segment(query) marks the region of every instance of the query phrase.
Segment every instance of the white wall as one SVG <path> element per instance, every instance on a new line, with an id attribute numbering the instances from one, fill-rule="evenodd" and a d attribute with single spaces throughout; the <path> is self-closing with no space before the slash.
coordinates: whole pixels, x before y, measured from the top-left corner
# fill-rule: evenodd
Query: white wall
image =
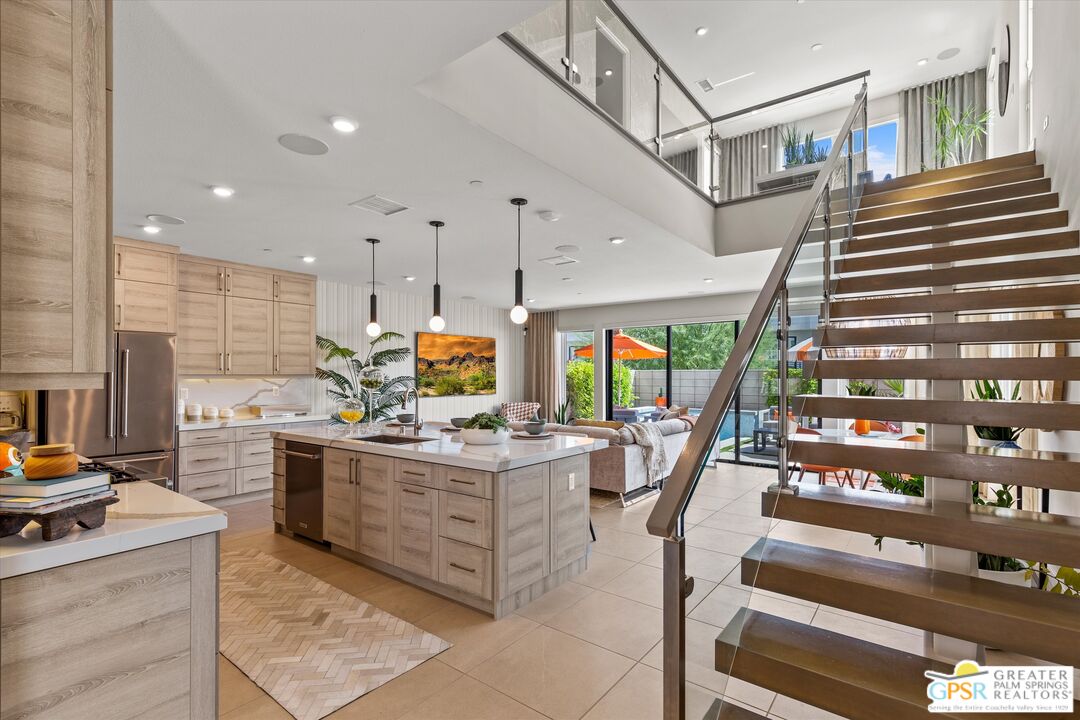
<path id="1" fill-rule="evenodd" d="M 496 391 L 495 395 L 422 398 L 421 413 L 424 420 L 447 420 L 451 417 L 466 416 L 497 407 L 500 402 L 520 400 L 523 392 L 524 338 L 521 327 L 510 322 L 508 310 L 470 302 L 447 300 L 444 296 L 442 311 L 447 323 L 445 333 L 496 338 Z M 317 287 L 317 333 L 357 350 L 366 349 L 369 343 L 364 329 L 368 323 L 369 289 L 361 286 L 320 280 Z M 381 289 L 377 292 L 379 321 L 383 329 L 402 333 L 413 352 L 408 361 L 387 367 L 391 375 L 415 375 L 416 331 L 426 331 L 432 307 L 432 297 Z M 315 393 L 315 413 L 330 413 L 334 408 L 325 393 L 325 383 L 317 382 Z"/>
<path id="2" fill-rule="evenodd" d="M 716 210 L 714 230 L 715 234 L 715 254 L 719 257 L 782 247 L 795 224 L 800 210 L 808 198 L 811 185 L 803 189 L 782 193 L 749 198 L 743 201 L 720 205 Z M 761 259 L 770 268 L 775 256 Z"/>
<path id="3" fill-rule="evenodd" d="M 1020 122 L 1025 113 L 1020 81 L 1024 60 L 1026 18 L 1022 22 L 1021 15 L 1022 7 L 1026 5 L 1026 0 L 999 0 L 999 8 L 994 33 L 993 48 L 996 52 L 995 64 L 1004 56 L 1007 40 L 1010 53 L 1009 94 L 1004 117 L 998 112 L 998 81 L 995 69 L 987 68 L 987 104 L 992 113 L 988 133 L 988 157 L 998 157 L 1016 153 L 1028 147 Z M 1005 31 L 1006 23 L 1010 33 L 1007 39 Z"/>

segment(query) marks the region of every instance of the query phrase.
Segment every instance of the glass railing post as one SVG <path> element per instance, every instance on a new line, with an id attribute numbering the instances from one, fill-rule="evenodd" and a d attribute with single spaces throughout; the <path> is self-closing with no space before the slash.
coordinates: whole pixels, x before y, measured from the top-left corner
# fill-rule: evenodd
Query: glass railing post
<path id="1" fill-rule="evenodd" d="M 866 171 L 869 169 L 868 164 L 868 151 L 869 147 L 868 128 L 868 96 L 864 95 L 862 103 L 861 121 L 863 136 L 863 158 L 862 171 Z M 865 79 L 862 86 L 864 92 L 866 88 Z"/>
<path id="2" fill-rule="evenodd" d="M 685 712 L 685 599 L 686 595 L 685 558 L 685 547 L 680 518 L 680 528 L 674 537 L 664 538 L 663 550 L 663 720 L 684 720 Z"/>
<path id="3" fill-rule="evenodd" d="M 853 235 L 854 213 L 854 202 L 853 198 L 854 186 L 854 154 L 853 133 L 849 130 L 847 141 L 848 147 L 847 170 L 846 188 L 847 202 L 847 232 L 846 237 L 850 240 Z M 866 148 L 866 138 L 864 134 L 864 152 Z"/>
<path id="4" fill-rule="evenodd" d="M 659 156 L 662 150 L 662 75 L 660 65 L 656 61 L 654 76 L 655 83 L 656 113 L 656 134 L 654 139 L 655 149 L 655 153 Z"/>
<path id="5" fill-rule="evenodd" d="M 831 281 L 831 193 L 830 184 L 826 184 L 824 190 L 825 201 L 822 220 L 823 224 L 823 236 L 824 240 L 822 249 L 823 261 L 823 286 L 822 290 L 823 300 L 821 319 L 822 326 L 828 325 L 830 321 Z M 848 190 L 849 208 L 851 200 L 851 189 L 849 184 Z M 850 213 L 849 215 L 849 238 L 850 236 Z"/>
<path id="6" fill-rule="evenodd" d="M 789 292 L 786 282 L 780 291 L 777 304 L 778 316 L 777 341 L 778 366 L 777 379 L 778 410 L 777 415 L 778 475 L 778 483 L 782 492 L 788 490 L 789 477 L 787 456 L 788 444 L 787 440 L 788 430 L 788 408 L 787 364 L 789 313 Z"/>

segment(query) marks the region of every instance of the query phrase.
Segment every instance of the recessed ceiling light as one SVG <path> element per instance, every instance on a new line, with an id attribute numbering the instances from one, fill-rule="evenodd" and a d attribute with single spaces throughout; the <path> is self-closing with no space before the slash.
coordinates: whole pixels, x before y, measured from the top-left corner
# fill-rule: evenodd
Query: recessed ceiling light
<path id="1" fill-rule="evenodd" d="M 173 216 L 157 213 L 147 214 L 146 219 L 152 223 L 156 224 L 179 225 L 186 224 L 183 219 Z"/>
<path id="2" fill-rule="evenodd" d="M 285 148 L 296 153 L 315 156 L 326 154 L 329 150 L 329 146 L 325 143 L 315 138 L 301 134 L 289 133 L 280 136 L 278 139 L 279 144 Z"/>
<path id="3" fill-rule="evenodd" d="M 700 37 L 706 35 L 708 32 L 708 27 L 701 26 L 695 29 L 695 34 Z"/>
<path id="4" fill-rule="evenodd" d="M 315 262 L 316 258 L 313 256 L 302 256 L 302 261 L 309 264 Z"/>
<path id="5" fill-rule="evenodd" d="M 626 237 L 617 236 L 609 238 L 610 244 L 618 245 L 622 244 L 626 241 Z"/>
<path id="6" fill-rule="evenodd" d="M 159 226 L 151 225 L 146 225 L 141 227 L 143 231 L 148 234 L 155 235 L 161 232 L 161 228 Z"/>
<path id="7" fill-rule="evenodd" d="M 823 49 L 824 45 L 820 43 L 816 43 L 812 45 L 811 45 L 810 49 L 815 52 L 819 51 Z"/>
<path id="8" fill-rule="evenodd" d="M 929 62 L 928 58 L 922 58 L 917 61 L 917 66 L 925 66 Z"/>
<path id="9" fill-rule="evenodd" d="M 763 150 L 768 148 L 768 145 L 766 144 L 762 144 L 761 147 Z"/>
<path id="10" fill-rule="evenodd" d="M 342 116 L 335 116 L 330 118 L 330 122 L 333 128 L 339 132 L 344 133 L 351 133 L 358 129 L 358 122 Z"/>
<path id="11" fill-rule="evenodd" d="M 536 298 L 527 298 L 525 302 L 532 303 L 536 302 Z"/>
<path id="12" fill-rule="evenodd" d="M 613 70 L 609 68 L 610 69 L 605 69 L 603 72 L 604 75 L 608 77 L 612 76 L 614 71 Z"/>
<path id="13" fill-rule="evenodd" d="M 412 282 L 415 281 L 416 277 L 411 275 L 406 275 L 402 276 L 404 280 L 408 282 Z"/>
<path id="14" fill-rule="evenodd" d="M 560 220 L 562 216 L 558 212 L 550 210 L 543 210 L 538 213 L 538 216 L 543 220 L 547 222 L 556 222 Z"/>
<path id="15" fill-rule="evenodd" d="M 224 198 L 228 198 L 232 197 L 235 193 L 235 189 L 225 186 L 212 186 L 211 191 L 212 189 L 213 194 L 219 197 Z"/>
<path id="16" fill-rule="evenodd" d="M 714 279 L 710 277 L 707 277 L 703 279 L 703 282 L 707 283 L 711 283 L 715 280 Z"/>
<path id="17" fill-rule="evenodd" d="M 960 53 L 960 49 L 956 47 L 952 47 L 944 50 L 940 52 L 936 57 L 940 60 L 945 60 L 950 59 L 954 57 Z"/>
<path id="18" fill-rule="evenodd" d="M 575 245 L 569 244 L 562 245 L 556 246 L 555 250 L 562 253 L 572 253 L 580 251 L 580 247 Z"/>

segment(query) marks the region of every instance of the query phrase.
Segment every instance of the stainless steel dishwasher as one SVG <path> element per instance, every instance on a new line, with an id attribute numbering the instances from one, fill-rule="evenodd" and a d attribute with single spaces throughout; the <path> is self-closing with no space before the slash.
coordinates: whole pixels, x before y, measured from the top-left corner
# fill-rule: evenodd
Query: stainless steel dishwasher
<path id="1" fill-rule="evenodd" d="M 323 541 L 323 479 L 322 468 L 323 448 L 316 445 L 290 441 L 285 444 L 285 528 L 294 533 L 321 542 Z"/>

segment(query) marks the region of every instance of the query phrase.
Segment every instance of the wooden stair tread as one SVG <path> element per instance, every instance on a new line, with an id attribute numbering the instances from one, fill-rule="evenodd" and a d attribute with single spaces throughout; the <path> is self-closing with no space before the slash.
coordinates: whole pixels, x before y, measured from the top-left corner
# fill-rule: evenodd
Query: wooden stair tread
<path id="1" fill-rule="evenodd" d="M 981 259 L 985 258 L 1067 250 L 1077 250 L 1080 246 L 1080 231 L 1065 231 L 1052 233 L 1029 235 L 992 241 L 959 244 L 915 250 L 843 258 L 834 262 L 834 271 L 838 274 L 869 271 L 920 265 Z"/>
<path id="2" fill-rule="evenodd" d="M 1080 380 L 1080 357 L 1054 357 L 998 358 L 982 358 L 847 359 L 825 359 L 804 361 L 804 376 L 822 379 L 847 379 L 851 378 L 878 379 L 972 380 L 979 379 L 1016 380 Z"/>
<path id="3" fill-rule="evenodd" d="M 937 423 L 960 425 L 976 425 L 1038 428 L 1044 430 L 1080 430 L 1080 402 L 1029 402 L 1001 400 L 980 401 L 974 400 L 938 400 L 907 398 L 867 397 L 836 397 L 817 395 L 796 395 L 792 400 L 795 415 L 799 417 L 856 418 L 888 418 L 895 421 Z"/>
<path id="4" fill-rule="evenodd" d="M 969 190 L 949 193 L 943 188 L 940 193 L 925 198 L 869 207 L 860 206 L 855 215 L 856 221 L 865 221 L 876 220 L 999 200 L 1047 193 L 1051 192 L 1050 178 L 1036 179 Z"/>
<path id="5" fill-rule="evenodd" d="M 1033 285 L 1004 289 L 957 291 L 949 293 L 905 295 L 866 299 L 853 299 L 830 302 L 830 316 L 835 319 L 859 318 L 863 317 L 924 315 L 935 312 L 1001 310 L 1069 307 L 1080 304 L 1080 283 L 1061 283 L 1049 285 Z"/>
<path id="6" fill-rule="evenodd" d="M 1035 151 L 1025 151 L 1019 153 L 956 166 L 899 176 L 890 179 L 865 184 L 863 191 L 864 196 L 905 188 L 936 184 L 947 181 L 970 177 L 1023 166 L 1036 165 Z"/>
<path id="7" fill-rule="evenodd" d="M 1069 227 L 1068 212 L 1064 209 L 977 222 L 970 222 L 943 227 L 865 237 L 855 237 L 842 243 L 840 249 L 840 255 L 886 251 L 900 248 L 926 245 L 979 238 L 985 238 Z M 834 237 L 841 238 L 846 236 L 833 232 Z M 846 232 L 846 227 L 839 227 L 837 231 Z"/>
<path id="8" fill-rule="evenodd" d="M 1006 477 L 1018 485 L 1080 492 L 1080 454 L 1020 449 L 1012 449 L 927 442 L 902 442 L 864 437 L 831 437 L 806 434 L 789 435 L 789 459 L 793 462 L 871 470 L 882 470 L 974 481 Z"/>
<path id="9" fill-rule="evenodd" d="M 735 677 L 853 720 L 924 720 L 928 715 L 927 681 L 923 674 L 927 670 L 951 674 L 953 666 L 902 651 L 856 639 L 842 634 L 741 607 L 716 640 L 716 669 Z M 1016 715 L 985 713 L 978 716 L 987 720 L 1006 720 Z M 941 712 L 937 717 L 962 718 L 971 716 Z"/>
<path id="10" fill-rule="evenodd" d="M 860 347 L 880 345 L 926 345 L 936 343 L 1009 343 L 1065 341 L 1080 340 L 1080 318 L 1053 318 L 1049 319 L 970 322 L 906 325 L 889 325 L 866 327 L 840 328 L 832 326 L 815 331 L 813 344 L 817 347 Z"/>
<path id="11" fill-rule="evenodd" d="M 835 281 L 834 294 L 839 295 L 866 293 L 880 293 L 885 291 L 940 286 L 951 286 L 978 283 L 1000 282 L 1012 280 L 1044 278 L 1058 278 L 1080 274 L 1080 253 L 1065 256 L 981 263 L 937 269 L 905 271 L 841 277 Z"/>
<path id="12" fill-rule="evenodd" d="M 1080 517 L 1066 516 L 958 502 L 937 501 L 900 495 L 807 484 L 802 483 L 797 495 L 762 492 L 762 515 L 767 517 L 917 542 L 1074 567 L 1080 562 Z"/>
<path id="13" fill-rule="evenodd" d="M 1073 598 L 1028 587 L 1021 587 L 990 580 L 790 542 L 762 538 L 742 556 L 741 577 L 744 585 L 947 635 L 1065 665 L 1080 665 L 1080 612 Z"/>
<path id="14" fill-rule="evenodd" d="M 974 205 L 970 205 L 879 220 L 865 221 L 855 221 L 853 233 L 859 236 L 887 233 L 918 228 L 928 228 L 934 226 L 966 221 L 1055 209 L 1059 207 L 1059 198 L 1056 192 L 1025 197 L 990 202 Z"/>
<path id="15" fill-rule="evenodd" d="M 1044 174 L 1044 165 L 1027 165 L 990 172 L 959 179 L 930 184 L 864 194 L 860 199 L 860 208 L 873 207 L 881 205 L 907 201 L 987 187 L 1041 178 Z"/>

